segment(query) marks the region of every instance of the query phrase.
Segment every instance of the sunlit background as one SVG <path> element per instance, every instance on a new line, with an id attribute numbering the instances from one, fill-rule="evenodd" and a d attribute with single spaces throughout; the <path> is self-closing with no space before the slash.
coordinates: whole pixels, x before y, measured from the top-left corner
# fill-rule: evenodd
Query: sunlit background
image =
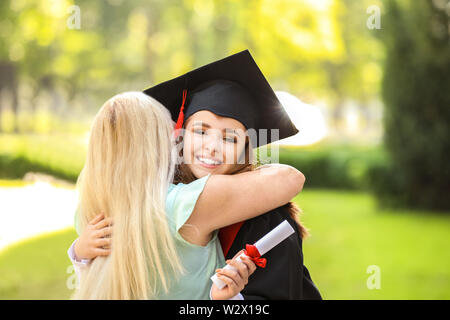
<path id="1" fill-rule="evenodd" d="M 0 5 L 0 299 L 68 299 L 73 291 L 74 275 L 65 251 L 77 236 L 72 226 L 78 198 L 74 186 L 84 162 L 89 127 L 94 115 L 106 99 L 122 91 L 139 90 L 177 76 L 192 69 L 246 49 L 250 51 L 300 132 L 295 136 L 280 141 L 280 162 L 295 166 L 307 176 L 306 188 L 294 199 L 303 211 L 301 219 L 310 230 L 311 237 L 304 241 L 305 264 L 324 299 L 450 299 L 450 253 L 448 249 L 450 232 L 450 108 L 450 0 L 333 1 L 329 0 L 164 0 L 104 0 L 100 1 L 28 0 L 1 0 Z"/>

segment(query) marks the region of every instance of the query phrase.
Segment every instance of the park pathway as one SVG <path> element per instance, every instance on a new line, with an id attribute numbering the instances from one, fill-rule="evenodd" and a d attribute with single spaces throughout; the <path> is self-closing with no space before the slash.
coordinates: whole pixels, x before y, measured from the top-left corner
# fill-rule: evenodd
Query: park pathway
<path id="1" fill-rule="evenodd" d="M 68 227 L 73 226 L 74 214 L 77 203 L 77 194 L 75 188 L 57 187 L 47 182 L 38 181 L 33 184 L 19 187 L 0 187 L 0 251 L 6 247 L 16 242 L 48 232 L 56 231 Z"/>

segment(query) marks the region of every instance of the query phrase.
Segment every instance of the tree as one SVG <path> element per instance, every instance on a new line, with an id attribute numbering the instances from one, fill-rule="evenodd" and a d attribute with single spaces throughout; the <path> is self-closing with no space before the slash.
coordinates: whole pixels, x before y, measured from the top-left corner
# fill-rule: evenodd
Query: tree
<path id="1" fill-rule="evenodd" d="M 391 0 L 386 2 L 386 13 L 382 19 L 385 32 L 382 38 L 387 50 L 382 90 L 382 94 L 385 104 L 384 124 L 385 128 L 384 142 L 392 158 L 392 167 L 384 182 L 386 186 L 393 183 L 396 187 L 394 196 L 398 202 L 411 207 L 446 210 L 450 209 L 450 73 L 450 41 L 449 16 L 446 10 L 447 1 L 397 1 Z"/>

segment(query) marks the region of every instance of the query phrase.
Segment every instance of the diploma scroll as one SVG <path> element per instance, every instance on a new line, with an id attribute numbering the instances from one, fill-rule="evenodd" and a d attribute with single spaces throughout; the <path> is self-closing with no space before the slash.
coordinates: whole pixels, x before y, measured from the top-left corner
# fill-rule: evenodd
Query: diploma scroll
<path id="1" fill-rule="evenodd" d="M 294 233 L 294 230 L 288 222 L 285 220 L 277 226 L 254 244 L 254 245 L 258 250 L 261 256 L 265 254 L 284 240 Z M 226 284 L 218 278 L 216 274 L 215 274 L 210 278 L 218 288 L 222 289 Z M 223 269 L 235 269 L 235 268 L 227 264 Z M 242 262 L 241 257 L 245 255 L 243 252 L 237 259 Z"/>

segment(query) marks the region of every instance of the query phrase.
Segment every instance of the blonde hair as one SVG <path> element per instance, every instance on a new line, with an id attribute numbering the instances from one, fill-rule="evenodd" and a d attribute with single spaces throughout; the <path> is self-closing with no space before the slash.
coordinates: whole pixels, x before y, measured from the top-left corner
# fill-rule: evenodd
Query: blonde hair
<path id="1" fill-rule="evenodd" d="M 102 211 L 106 217 L 113 217 L 113 232 L 110 256 L 104 257 L 97 256 L 81 274 L 79 287 L 72 298 L 79 299 L 151 299 L 156 297 L 161 290 L 168 291 L 171 279 L 182 273 L 182 268 L 169 227 L 165 211 L 165 202 L 169 184 L 173 179 L 176 157 L 173 138 L 173 123 L 167 109 L 154 99 L 140 92 L 128 92 L 114 96 L 106 102 L 95 117 L 91 132 L 85 165 L 77 183 L 80 197 L 79 224 L 81 232 L 89 222 Z"/>

